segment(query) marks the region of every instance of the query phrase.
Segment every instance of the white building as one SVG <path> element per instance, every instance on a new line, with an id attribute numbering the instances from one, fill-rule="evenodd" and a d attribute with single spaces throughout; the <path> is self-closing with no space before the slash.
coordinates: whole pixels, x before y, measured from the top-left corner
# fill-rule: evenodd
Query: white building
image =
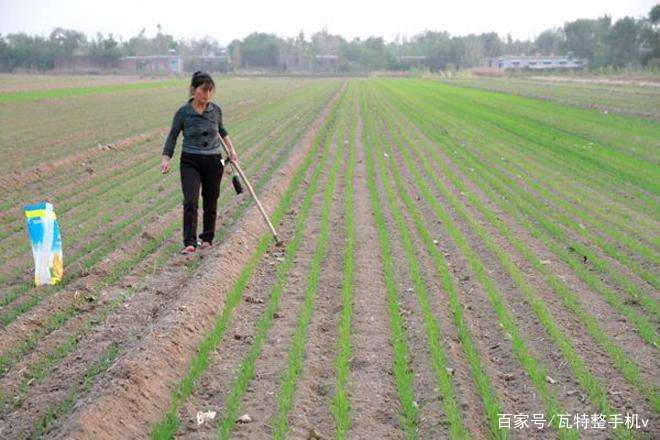
<path id="1" fill-rule="evenodd" d="M 527 69 L 534 70 L 557 69 L 577 69 L 582 68 L 587 64 L 585 60 L 570 57 L 550 56 L 514 56 L 509 55 L 498 57 L 486 58 L 485 63 L 486 67 L 492 67 L 504 69 Z"/>

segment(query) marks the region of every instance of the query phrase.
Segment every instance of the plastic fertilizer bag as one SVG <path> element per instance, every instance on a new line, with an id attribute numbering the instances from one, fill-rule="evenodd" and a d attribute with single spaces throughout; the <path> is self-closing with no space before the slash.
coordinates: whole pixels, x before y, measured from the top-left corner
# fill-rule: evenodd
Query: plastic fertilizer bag
<path id="1" fill-rule="evenodd" d="M 53 285 L 61 281 L 63 273 L 63 262 L 61 242 L 59 227 L 56 216 L 51 203 L 45 202 L 25 206 L 24 208 L 27 219 L 28 234 L 31 242 L 35 266 L 35 283 L 37 286 L 45 284 L 49 284 Z"/>

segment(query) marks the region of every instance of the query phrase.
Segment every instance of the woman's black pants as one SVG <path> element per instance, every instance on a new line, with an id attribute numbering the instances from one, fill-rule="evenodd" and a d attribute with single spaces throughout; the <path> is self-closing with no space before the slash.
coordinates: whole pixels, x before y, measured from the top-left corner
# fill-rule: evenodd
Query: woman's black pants
<path id="1" fill-rule="evenodd" d="M 182 152 L 180 160 L 180 170 L 182 187 L 184 199 L 183 204 L 183 240 L 184 246 L 196 246 L 197 242 L 196 238 L 198 213 L 198 204 L 200 189 L 200 184 L 203 203 L 203 230 L 199 237 L 202 241 L 212 243 L 214 236 L 217 211 L 217 204 L 222 176 L 224 171 L 220 154 L 208 155 Z"/>

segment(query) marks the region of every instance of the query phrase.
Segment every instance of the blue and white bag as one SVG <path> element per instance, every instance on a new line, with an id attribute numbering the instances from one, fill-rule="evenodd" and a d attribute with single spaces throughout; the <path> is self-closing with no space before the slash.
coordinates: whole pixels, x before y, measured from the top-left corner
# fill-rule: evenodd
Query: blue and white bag
<path id="1" fill-rule="evenodd" d="M 49 284 L 53 285 L 61 281 L 63 274 L 63 265 L 62 246 L 58 222 L 51 203 L 45 202 L 24 206 L 25 213 L 27 220 L 28 234 L 31 242 L 35 266 L 35 285 Z"/>

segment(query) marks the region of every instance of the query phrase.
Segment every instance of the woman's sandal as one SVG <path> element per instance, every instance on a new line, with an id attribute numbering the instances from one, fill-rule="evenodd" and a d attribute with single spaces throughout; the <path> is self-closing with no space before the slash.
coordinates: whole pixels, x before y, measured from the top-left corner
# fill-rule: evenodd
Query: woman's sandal
<path id="1" fill-rule="evenodd" d="M 201 248 L 199 249 L 206 249 L 210 247 L 211 247 L 211 243 L 204 241 L 202 241 L 199 247 Z"/>
<path id="2" fill-rule="evenodd" d="M 195 246 L 191 245 L 187 246 L 186 246 L 180 253 L 184 255 L 187 255 L 195 253 L 196 249 Z"/>

